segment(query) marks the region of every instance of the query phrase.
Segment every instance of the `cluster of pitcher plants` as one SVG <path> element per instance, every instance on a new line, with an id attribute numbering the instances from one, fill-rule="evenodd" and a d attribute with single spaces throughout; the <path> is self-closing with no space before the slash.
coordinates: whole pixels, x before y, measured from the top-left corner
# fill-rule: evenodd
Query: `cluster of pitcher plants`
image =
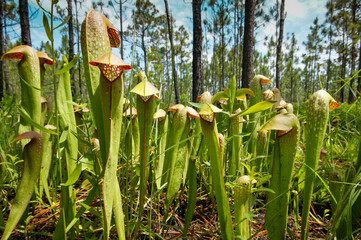
<path id="1" fill-rule="evenodd" d="M 328 228 L 328 238 L 342 239 L 358 234 L 358 220 L 361 213 L 357 205 L 361 200 L 360 191 L 360 178 L 361 156 L 344 172 L 330 170 L 329 179 L 320 176 L 317 171 L 323 150 L 326 132 L 330 130 L 329 112 L 340 105 L 325 90 L 319 90 L 310 97 L 302 126 L 292 104 L 284 102 L 278 89 L 272 88 L 264 91 L 271 80 L 261 75 L 256 75 L 252 80 L 249 89 L 237 89 L 235 77 L 229 80 L 229 88 L 212 96 L 208 91 L 198 97 L 198 103 L 177 104 L 166 108 L 161 94 L 144 73 L 131 74 L 129 81 L 133 88 L 124 85 L 123 74 L 132 68 L 110 50 L 119 47 L 120 41 L 115 28 L 103 14 L 90 9 L 81 26 L 81 48 L 88 95 L 87 105 L 74 103 L 71 88 L 70 70 L 79 59 L 79 54 L 69 63 L 64 55 L 62 61 L 55 61 L 42 52 L 37 52 L 29 46 L 17 46 L 3 55 L 0 60 L 18 59 L 19 80 L 21 87 L 20 117 L 18 127 L 18 135 L 13 141 L 22 154 L 18 157 L 23 160 L 23 171 L 13 201 L 7 206 L 1 206 L 0 216 L 1 240 L 7 240 L 28 214 L 29 206 L 34 207 L 34 201 L 47 205 L 56 220 L 55 230 L 52 235 L 54 239 L 74 239 L 86 229 L 105 239 L 166 238 L 168 229 L 178 229 L 184 239 L 192 237 L 191 224 L 197 202 L 197 195 L 202 188 L 216 207 L 219 227 L 219 237 L 223 239 L 252 239 L 262 230 L 267 230 L 268 239 L 286 239 L 287 232 L 293 238 L 299 233 L 288 231 L 289 215 L 293 214 L 296 230 L 300 229 L 301 239 L 308 239 L 309 223 L 310 210 L 315 182 L 322 185 L 331 197 L 332 209 L 332 221 Z M 44 26 L 52 47 L 49 55 L 54 56 L 53 33 L 57 27 L 53 26 L 52 10 L 44 13 Z M 187 202 L 182 229 L 173 225 L 173 218 L 181 198 L 185 198 Z M 265 224 L 257 231 L 251 230 L 252 215 L 265 209 Z M 0 177 L 11 176 L 7 154 L 1 148 Z M 43 90 L 44 71 L 52 71 L 53 92 Z M 298 208 L 302 205 L 302 224 L 298 226 Z M 302 156 L 302 167 L 295 167 L 296 157 Z M 6 192 L 4 180 L 0 180 L 2 191 Z M 87 218 L 90 211 L 98 220 Z M 261 201 L 262 207 L 254 208 Z M 88 221 L 97 222 L 95 226 Z"/>

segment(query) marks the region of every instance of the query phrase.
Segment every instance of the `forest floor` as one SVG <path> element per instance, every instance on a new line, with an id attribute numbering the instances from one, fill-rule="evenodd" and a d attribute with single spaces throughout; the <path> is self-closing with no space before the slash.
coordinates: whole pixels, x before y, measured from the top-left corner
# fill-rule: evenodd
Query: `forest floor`
<path id="1" fill-rule="evenodd" d="M 217 213 L 215 205 L 210 198 L 198 198 L 192 222 L 188 231 L 187 239 L 208 239 L 213 240 L 220 239 L 220 227 L 217 218 Z M 38 205 L 32 211 L 28 213 L 28 223 L 25 231 L 23 230 L 14 232 L 11 238 L 15 240 L 19 239 L 52 239 L 55 230 L 56 222 L 59 217 L 59 212 L 55 212 L 46 206 Z M 162 217 L 158 207 L 152 210 L 152 218 L 158 218 L 153 220 L 151 228 L 153 232 L 160 234 L 166 239 L 182 239 L 182 232 L 185 214 L 187 206 L 186 198 L 181 198 L 177 205 L 175 212 L 173 212 L 173 218 L 167 224 L 175 227 L 167 230 L 161 230 L 162 223 L 161 222 Z M 264 227 L 265 221 L 265 212 L 263 208 L 258 212 L 253 215 L 253 220 L 251 224 L 252 228 L 253 239 L 260 240 L 267 239 L 267 233 Z M 325 218 L 323 220 L 310 218 L 309 239 L 326 239 L 328 225 L 329 219 Z M 291 236 L 287 232 L 287 239 L 300 239 L 300 234 L 301 218 L 299 217 L 297 231 L 293 216 L 291 214 L 288 221 L 288 228 L 293 236 Z M 88 220 L 95 219 L 93 220 L 99 222 L 98 218 L 87 210 L 84 214 Z M 321 213 L 325 210 L 317 206 L 316 209 L 312 207 L 313 216 L 318 216 L 317 212 Z M 94 208 L 100 208 L 101 204 L 98 198 L 90 205 Z M 89 234 L 96 239 L 101 238 L 101 234 L 102 230 Z M 82 236 L 76 235 L 76 239 L 86 239 Z M 147 221 L 147 217 L 145 214 L 144 219 L 145 225 Z M 148 239 L 148 237 L 139 237 L 139 239 Z M 114 236 L 116 236 L 115 228 L 113 228 Z"/>

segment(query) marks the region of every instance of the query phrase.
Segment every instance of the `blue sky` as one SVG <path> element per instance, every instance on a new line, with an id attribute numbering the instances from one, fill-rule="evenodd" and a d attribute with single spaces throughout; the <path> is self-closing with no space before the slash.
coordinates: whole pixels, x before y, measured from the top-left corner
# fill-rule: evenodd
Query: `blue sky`
<path id="1" fill-rule="evenodd" d="M 285 27 L 285 34 L 294 32 L 296 36 L 301 52 L 305 51 L 302 43 L 306 38 L 309 33 L 309 29 L 316 16 L 320 19 L 319 23 L 324 22 L 326 11 L 326 0 L 286 0 L 285 7 L 286 14 Z M 176 21 L 176 26 L 184 25 L 188 31 L 191 39 L 192 35 L 192 9 L 191 0 L 169 0 L 170 10 Z M 45 32 L 42 26 L 42 15 L 41 11 L 36 12 L 37 6 L 35 0 L 28 0 L 31 7 L 30 13 L 34 13 L 35 18 L 31 23 L 31 27 L 32 39 L 34 47 L 39 47 L 41 41 L 46 41 L 47 39 Z M 256 39 L 257 40 L 256 47 L 258 51 L 265 52 L 266 48 L 263 44 L 263 40 L 265 36 L 270 36 L 275 34 L 276 23 L 273 21 L 258 29 Z M 134 0 L 128 0 L 125 5 L 125 16 L 124 25 L 127 26 L 131 20 L 131 13 Z M 107 7 L 102 10 L 109 15 L 111 20 L 115 27 L 119 29 L 119 20 L 115 19 L 114 9 Z M 79 19 L 83 19 L 86 11 L 90 9 L 92 5 L 90 0 L 85 0 L 81 6 Z M 163 0 L 151 0 L 158 8 L 161 14 L 165 13 Z M 44 8 L 49 9 L 49 0 L 43 0 Z M 65 8 L 66 4 L 66 0 L 60 0 L 58 4 Z M 276 1 L 266 0 L 266 5 L 269 6 L 273 5 Z M 20 29 L 18 27 L 14 29 L 19 35 Z M 108 0 L 103 0 L 104 4 L 107 4 Z M 60 34 L 56 32 L 56 36 L 60 36 Z M 203 17 L 208 17 L 205 13 Z M 268 7 L 264 10 L 268 11 Z M 115 2 L 115 7 L 118 7 Z"/>

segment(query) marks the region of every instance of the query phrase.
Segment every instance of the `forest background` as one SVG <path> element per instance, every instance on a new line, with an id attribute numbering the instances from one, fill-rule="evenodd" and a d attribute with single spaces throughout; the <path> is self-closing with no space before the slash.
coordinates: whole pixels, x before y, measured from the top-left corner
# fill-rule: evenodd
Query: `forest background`
<path id="1" fill-rule="evenodd" d="M 236 77 L 238 87 L 247 87 L 253 74 L 262 74 L 274 80 L 272 84 L 280 89 L 283 97 L 289 102 L 302 102 L 312 93 L 321 88 L 328 91 L 341 102 L 353 102 L 361 87 L 361 78 L 352 78 L 361 67 L 360 27 L 361 14 L 360 1 L 333 0 L 329 1 L 251 1 L 253 6 L 248 6 L 245 1 L 232 0 L 204 1 L 170 1 L 166 15 L 165 1 L 91 1 L 77 0 L 68 0 L 57 3 L 56 16 L 59 23 L 69 18 L 68 22 L 55 30 L 56 46 L 56 59 L 60 58 L 62 54 L 67 55 L 70 61 L 80 50 L 80 23 L 89 9 L 93 8 L 103 12 L 113 22 L 121 37 L 121 45 L 119 50 L 112 50 L 133 66 L 134 72 L 141 70 L 152 73 L 153 82 L 166 95 L 171 94 L 170 102 L 174 103 L 190 101 L 207 89 L 213 94 L 227 87 L 228 80 L 232 75 Z M 0 38 L 2 54 L 16 45 L 23 44 L 31 45 L 40 51 L 48 51 L 47 39 L 42 23 L 41 12 L 35 1 L 28 1 L 1 0 Z M 14 76 L 15 62 L 0 62 L 1 73 L 0 98 L 4 93 L 14 93 L 19 89 Z M 72 84 L 75 100 L 84 101 L 86 97 L 85 81 L 81 61 L 72 70 Z M 168 16 L 171 29 L 171 41 L 168 32 Z M 254 19 L 249 26 L 249 14 L 253 15 Z M 39 1 L 46 8 L 48 1 Z M 172 50 L 174 54 L 174 67 L 172 68 Z"/>

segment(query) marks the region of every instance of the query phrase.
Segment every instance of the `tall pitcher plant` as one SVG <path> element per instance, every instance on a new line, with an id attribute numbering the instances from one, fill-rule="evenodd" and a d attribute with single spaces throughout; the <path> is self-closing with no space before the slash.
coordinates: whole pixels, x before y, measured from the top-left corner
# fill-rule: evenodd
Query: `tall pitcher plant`
<path id="1" fill-rule="evenodd" d="M 142 218 L 144 207 L 143 209 L 145 199 L 147 183 L 148 179 L 148 165 L 150 154 L 150 142 L 152 129 L 153 117 L 155 110 L 157 95 L 160 91 L 152 85 L 148 80 L 144 72 L 140 71 L 136 76 L 138 83 L 130 92 L 137 94 L 136 101 L 137 110 L 138 116 L 139 134 L 140 140 L 140 150 L 139 154 L 140 172 L 139 202 L 138 219 L 134 231 L 136 236 L 140 225 Z"/>
<path id="2" fill-rule="evenodd" d="M 114 213 L 115 224 L 120 239 L 125 239 L 124 219 L 121 202 L 121 197 L 120 190 L 116 174 L 120 141 L 123 106 L 124 85 L 122 75 L 124 70 L 131 69 L 130 65 L 124 63 L 124 61 L 111 52 L 111 47 L 119 47 L 120 41 L 115 29 L 106 17 L 102 14 L 94 10 L 90 10 L 82 24 L 81 37 L 83 58 L 88 90 L 94 118 L 98 131 L 98 135 L 102 158 L 102 174 L 104 174 L 103 188 L 104 216 L 105 222 L 104 226 L 106 239 L 109 238 L 112 213 Z"/>
<path id="3" fill-rule="evenodd" d="M 114 216 L 118 233 L 120 238 L 125 238 L 124 221 L 121 200 L 120 190 L 116 174 L 118 162 L 118 154 L 120 146 L 120 141 L 122 125 L 123 107 L 124 84 L 122 76 L 124 70 L 131 69 L 130 65 L 127 64 L 115 54 L 109 52 L 98 59 L 88 63 L 99 68 L 101 72 L 100 83 L 100 101 L 102 106 L 103 118 L 103 128 L 105 139 L 105 144 L 107 153 L 107 157 L 104 170 L 103 196 L 104 206 L 104 212 L 106 224 L 106 236 L 109 237 L 110 225 L 112 217 L 112 212 L 114 212 Z"/>
<path id="4" fill-rule="evenodd" d="M 268 238 L 272 240 L 281 240 L 286 238 L 287 219 L 288 213 L 288 207 L 290 192 L 291 180 L 297 148 L 297 144 L 299 137 L 300 127 L 298 119 L 292 112 L 292 108 L 290 107 L 290 111 L 283 109 L 281 113 L 276 115 L 268 121 L 261 127 L 260 131 L 277 130 L 276 138 L 274 143 L 273 160 L 272 165 L 270 187 L 273 191 L 268 194 L 268 201 L 266 209 L 266 226 L 268 234 Z"/>
<path id="5" fill-rule="evenodd" d="M 2 55 L 1 60 L 18 59 L 22 60 L 18 64 L 18 71 L 20 79 L 21 91 L 21 112 L 26 115 L 36 123 L 40 125 L 41 119 L 41 86 L 40 67 L 39 60 L 38 56 L 36 52 L 32 47 L 24 45 L 14 47 L 14 48 Z M 40 132 L 40 130 L 31 125 L 23 116 L 20 119 L 20 123 L 19 132 L 20 134 L 25 132 L 32 131 Z"/>
<path id="6" fill-rule="evenodd" d="M 116 33 L 116 30 L 106 17 L 101 13 L 95 10 L 91 9 L 88 13 L 83 22 L 81 28 L 81 46 L 83 58 L 84 70 L 86 78 L 86 84 L 91 105 L 93 118 L 98 129 L 98 135 L 103 162 L 107 157 L 107 153 L 108 149 L 105 145 L 106 142 L 104 132 L 102 131 L 104 123 L 103 122 L 103 111 L 101 99 L 100 85 L 100 81 L 99 81 L 101 73 L 99 69 L 91 66 L 88 62 L 98 59 L 111 51 L 111 47 L 119 47 L 120 41 L 119 37 Z"/>
<path id="7" fill-rule="evenodd" d="M 247 132 L 251 133 L 249 140 L 248 151 L 251 154 L 253 158 L 256 158 L 257 154 L 257 132 L 260 126 L 260 121 L 261 113 L 254 113 L 249 115 L 249 122 L 247 125 Z M 254 93 L 254 97 L 251 97 L 249 101 L 249 105 L 252 106 L 262 101 L 262 84 L 271 83 L 272 81 L 268 78 L 262 75 L 257 75 L 251 80 L 250 84 L 250 88 Z M 256 168 L 255 164 L 251 164 L 254 170 Z"/>
<path id="8" fill-rule="evenodd" d="M 40 134 L 32 131 L 24 133 L 15 138 L 14 141 L 25 139 L 31 139 L 29 143 L 26 144 L 23 151 L 24 165 L 22 178 L 18 187 L 15 198 L 12 204 L 10 215 L 9 215 L 5 229 L 1 238 L 1 240 L 8 240 L 13 230 L 16 226 L 30 201 L 36 185 L 36 182 L 39 176 L 41 167 L 42 155 L 42 140 Z"/>
<path id="9" fill-rule="evenodd" d="M 218 216 L 221 227 L 222 239 L 234 239 L 235 237 L 232 222 L 232 220 L 229 203 L 227 195 L 226 190 L 223 173 L 223 168 L 222 164 L 223 160 L 221 146 L 218 135 L 218 131 L 215 116 L 216 112 L 221 112 L 222 110 L 213 105 L 207 103 L 200 109 L 199 113 L 202 131 L 204 136 L 205 142 L 208 148 L 211 164 L 212 176 L 214 187 L 216 194 L 217 208 L 218 212 Z"/>
<path id="10" fill-rule="evenodd" d="M 306 141 L 305 164 L 305 178 L 302 214 L 302 218 L 301 239 L 308 239 L 309 212 L 312 196 L 314 182 L 316 177 L 315 173 L 318 167 L 318 162 L 324 138 L 326 132 L 326 128 L 329 116 L 329 111 L 341 106 L 324 90 L 319 90 L 313 94 L 309 100 L 307 108 L 306 117 L 305 135 Z"/>

